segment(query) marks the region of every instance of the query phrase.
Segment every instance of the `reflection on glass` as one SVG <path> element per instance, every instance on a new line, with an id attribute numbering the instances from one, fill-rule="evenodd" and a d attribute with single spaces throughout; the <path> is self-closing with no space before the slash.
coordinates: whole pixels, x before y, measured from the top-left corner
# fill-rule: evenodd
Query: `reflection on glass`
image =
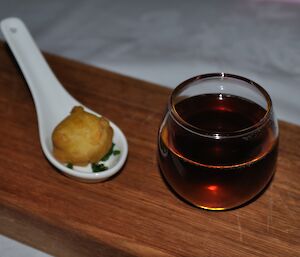
<path id="1" fill-rule="evenodd" d="M 265 90 L 254 82 L 239 76 L 219 73 L 198 76 L 182 83 L 173 91 L 168 104 L 168 108 L 159 130 L 158 143 L 158 160 L 164 178 L 171 188 L 182 198 L 192 204 L 199 207 L 212 210 L 223 210 L 237 207 L 249 201 L 264 189 L 272 177 L 274 172 L 277 155 L 278 141 L 278 126 L 273 111 L 271 99 Z"/>

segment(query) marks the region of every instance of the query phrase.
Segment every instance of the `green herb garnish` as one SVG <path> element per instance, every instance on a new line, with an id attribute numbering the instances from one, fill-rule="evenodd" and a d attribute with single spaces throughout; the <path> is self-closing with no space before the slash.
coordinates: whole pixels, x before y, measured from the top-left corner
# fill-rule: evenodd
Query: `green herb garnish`
<path id="1" fill-rule="evenodd" d="M 110 157 L 112 155 L 118 155 L 122 152 L 119 150 L 114 150 L 114 148 L 115 144 L 113 142 L 112 145 L 110 149 L 101 160 L 102 161 L 107 161 Z"/>
<path id="2" fill-rule="evenodd" d="M 109 168 L 102 163 L 98 164 L 94 163 L 92 163 L 92 170 L 94 173 L 99 172 L 100 172 L 104 171 L 108 169 Z"/>
<path id="3" fill-rule="evenodd" d="M 122 152 L 119 150 L 114 150 L 113 153 L 114 156 L 118 155 Z"/>
<path id="4" fill-rule="evenodd" d="M 72 169 L 73 169 L 73 164 L 71 163 L 67 163 L 66 167 Z"/>
<path id="5" fill-rule="evenodd" d="M 113 149 L 115 145 L 113 142 L 112 145 L 110 149 L 101 160 L 102 161 L 107 161 L 109 158 L 113 153 Z"/>

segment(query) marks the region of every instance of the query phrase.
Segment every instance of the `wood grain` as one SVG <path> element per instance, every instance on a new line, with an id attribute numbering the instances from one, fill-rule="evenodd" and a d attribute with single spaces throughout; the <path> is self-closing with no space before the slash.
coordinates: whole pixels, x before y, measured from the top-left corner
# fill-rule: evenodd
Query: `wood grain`
<path id="1" fill-rule="evenodd" d="M 235 210 L 223 212 L 211 212 L 197 209 L 184 203 L 172 194 L 162 180 L 156 161 L 156 141 L 157 131 L 170 90 L 162 87 L 55 56 L 46 54 L 47 59 L 59 79 L 73 96 L 90 108 L 105 115 L 119 125 L 126 134 L 129 144 L 129 155 L 126 165 L 118 175 L 105 183 L 87 184 L 77 182 L 62 175 L 49 164 L 42 153 L 39 142 L 36 116 L 32 98 L 24 80 L 13 58 L 5 45 L 0 43 L 0 136 L 0 232 L 6 235 L 56 256 L 226 256 L 300 256 L 299 242 L 300 206 L 300 127 L 280 121 L 280 145 L 277 172 L 270 186 L 263 195 L 249 205 Z"/>

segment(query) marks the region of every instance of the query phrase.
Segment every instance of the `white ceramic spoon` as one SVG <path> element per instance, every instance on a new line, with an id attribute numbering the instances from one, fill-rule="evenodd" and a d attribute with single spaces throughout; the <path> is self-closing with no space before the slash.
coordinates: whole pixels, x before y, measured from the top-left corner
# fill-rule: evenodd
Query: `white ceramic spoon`
<path id="1" fill-rule="evenodd" d="M 120 154 L 115 156 L 111 156 L 109 160 L 105 164 L 109 168 L 101 172 L 93 173 L 90 166 L 84 168 L 76 166 L 72 169 L 68 168 L 63 164 L 57 161 L 52 154 L 52 144 L 51 135 L 56 125 L 66 117 L 74 106 L 83 106 L 85 110 L 95 114 L 101 116 L 84 106 L 73 98 L 64 88 L 55 76 L 51 69 L 48 65 L 29 32 L 24 24 L 20 19 L 11 17 L 1 21 L 1 28 L 5 38 L 17 61 L 27 82 L 35 104 L 38 120 L 39 133 L 42 149 L 45 155 L 50 162 L 67 176 L 86 182 L 97 182 L 105 180 L 118 172 L 122 167 L 127 158 L 128 150 L 127 140 L 122 132 L 114 123 L 109 122 L 114 131 L 113 141 L 115 144 L 115 148 L 120 150 Z"/>

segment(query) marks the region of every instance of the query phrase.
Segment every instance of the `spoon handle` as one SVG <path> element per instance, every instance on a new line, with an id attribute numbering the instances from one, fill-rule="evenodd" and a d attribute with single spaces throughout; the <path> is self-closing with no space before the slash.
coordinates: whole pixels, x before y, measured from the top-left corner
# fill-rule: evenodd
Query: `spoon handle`
<path id="1" fill-rule="evenodd" d="M 76 104 L 76 100 L 68 94 L 66 90 L 61 85 L 44 58 L 25 25 L 20 19 L 12 17 L 13 18 L 8 18 L 1 21 L 1 27 L 3 34 L 19 65 L 26 80 L 33 97 L 37 112 L 39 123 L 46 117 L 51 115 L 50 111 L 53 112 L 59 113 L 60 105 L 62 102 L 64 106 L 70 106 L 70 108 Z"/>

